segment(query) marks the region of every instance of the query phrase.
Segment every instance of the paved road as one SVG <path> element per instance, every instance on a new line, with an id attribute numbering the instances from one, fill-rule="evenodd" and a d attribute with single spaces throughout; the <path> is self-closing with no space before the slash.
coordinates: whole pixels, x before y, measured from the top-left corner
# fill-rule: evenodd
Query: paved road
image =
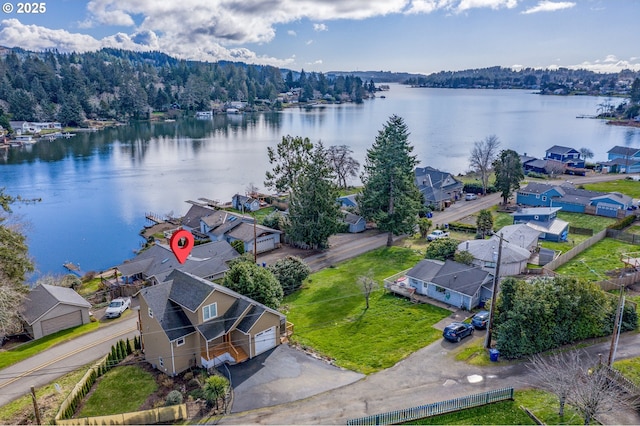
<path id="1" fill-rule="evenodd" d="M 371 375 L 357 382 L 295 402 L 229 415 L 220 420 L 219 424 L 345 424 L 350 419 L 431 403 L 503 387 L 513 387 L 517 389 L 531 388 L 536 382 L 524 362 L 500 363 L 484 367 L 478 367 L 454 360 L 454 351 L 459 345 L 440 340 L 405 358 L 393 367 Z M 626 333 L 621 338 L 616 359 L 640 356 L 640 340 L 636 333 Z M 611 413 L 605 424 L 640 424 L 640 418 L 636 412 Z M 585 348 L 585 360 L 597 361 L 599 354 L 608 354 L 610 344 L 608 340 Z M 475 333 L 474 339 L 483 339 L 483 333 Z"/>
<path id="2" fill-rule="evenodd" d="M 110 351 L 112 345 L 121 339 L 132 338 L 137 334 L 137 310 L 127 312 L 121 319 L 112 321 L 109 325 L 101 327 L 97 330 L 67 342 L 60 344 L 0 371 L 0 407 L 30 392 L 31 385 L 37 388 L 53 382 L 58 378 L 87 364 L 99 359 Z"/>

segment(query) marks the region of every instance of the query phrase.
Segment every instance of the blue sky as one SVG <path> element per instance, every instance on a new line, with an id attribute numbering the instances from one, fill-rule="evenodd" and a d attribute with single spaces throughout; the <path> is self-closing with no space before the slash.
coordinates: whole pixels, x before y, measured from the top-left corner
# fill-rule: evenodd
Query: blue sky
<path id="1" fill-rule="evenodd" d="M 210 61 L 231 60 L 319 72 L 376 70 L 423 73 L 495 66 L 549 68 L 560 67 L 589 69 L 599 72 L 615 72 L 624 69 L 640 70 L 640 37 L 637 29 L 640 16 L 640 0 L 583 0 L 567 1 L 545 0 L 90 0 L 53 0 L 42 2 L 44 13 L 18 13 L 19 2 L 2 0 L 4 10 L 0 14 L 0 45 L 37 51 L 54 48 L 60 51 L 93 51 L 107 46 L 133 50 L 157 50 L 179 58 Z"/>

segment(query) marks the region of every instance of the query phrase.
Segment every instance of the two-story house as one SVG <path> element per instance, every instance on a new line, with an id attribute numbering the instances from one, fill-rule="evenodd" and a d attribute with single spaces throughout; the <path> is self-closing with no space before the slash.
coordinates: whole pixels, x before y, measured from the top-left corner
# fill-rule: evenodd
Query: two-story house
<path id="1" fill-rule="evenodd" d="M 640 149 L 636 148 L 620 146 L 615 146 L 607 152 L 609 161 L 597 163 L 600 167 L 605 168 L 610 172 L 615 173 L 635 173 L 640 172 Z"/>
<path id="2" fill-rule="evenodd" d="M 223 363 L 238 363 L 252 358 L 277 346 L 287 334 L 286 317 L 279 312 L 227 288 L 199 278 L 195 275 L 176 270 L 170 274 L 165 282 L 141 290 L 139 318 L 141 336 L 145 359 L 154 367 L 173 377 L 191 367 L 210 368 Z"/>
<path id="3" fill-rule="evenodd" d="M 566 241 L 568 233 L 569 223 L 557 218 L 557 212 L 562 209 L 559 207 L 534 207 L 530 208 L 523 208 L 511 214 L 515 224 L 519 224 L 523 223 L 535 230 L 540 232 L 539 239 L 558 242 L 559 241 Z"/>
<path id="4" fill-rule="evenodd" d="M 424 195 L 425 205 L 432 206 L 437 210 L 441 210 L 448 206 L 451 202 L 461 199 L 461 197 L 464 185 L 449 173 L 441 171 L 431 167 L 415 168 L 415 183 L 419 190 Z"/>
<path id="5" fill-rule="evenodd" d="M 568 167 L 577 168 L 585 168 L 585 160 L 580 158 L 580 152 L 573 148 L 555 145 L 545 151 L 545 159 L 550 160 L 554 160 L 559 161 L 563 163 Z"/>

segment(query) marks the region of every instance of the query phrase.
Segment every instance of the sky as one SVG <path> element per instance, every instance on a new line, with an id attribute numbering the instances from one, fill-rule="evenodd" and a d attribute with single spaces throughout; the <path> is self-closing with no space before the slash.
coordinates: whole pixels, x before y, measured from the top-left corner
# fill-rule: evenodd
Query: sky
<path id="1" fill-rule="evenodd" d="M 636 0 L 293 0 L 57 0 L 25 3 L 3 0 L 0 15 L 0 45 L 36 51 L 55 49 L 61 52 L 85 52 L 110 47 L 141 51 L 159 51 L 181 59 L 210 61 L 227 60 L 270 65 L 288 69 L 320 72 L 339 71 L 385 71 L 427 74 L 435 72 L 499 66 L 514 68 L 580 68 L 600 72 L 617 72 L 623 69 L 640 70 L 640 38 L 639 33 L 640 1 Z"/>

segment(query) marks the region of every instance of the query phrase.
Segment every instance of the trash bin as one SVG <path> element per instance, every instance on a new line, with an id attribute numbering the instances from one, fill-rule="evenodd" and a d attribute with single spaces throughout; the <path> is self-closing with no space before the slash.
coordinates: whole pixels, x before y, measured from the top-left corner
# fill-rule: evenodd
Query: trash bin
<path id="1" fill-rule="evenodd" d="M 495 362 L 497 362 L 499 357 L 499 350 L 495 349 L 489 349 L 490 359 L 490 361 Z"/>

